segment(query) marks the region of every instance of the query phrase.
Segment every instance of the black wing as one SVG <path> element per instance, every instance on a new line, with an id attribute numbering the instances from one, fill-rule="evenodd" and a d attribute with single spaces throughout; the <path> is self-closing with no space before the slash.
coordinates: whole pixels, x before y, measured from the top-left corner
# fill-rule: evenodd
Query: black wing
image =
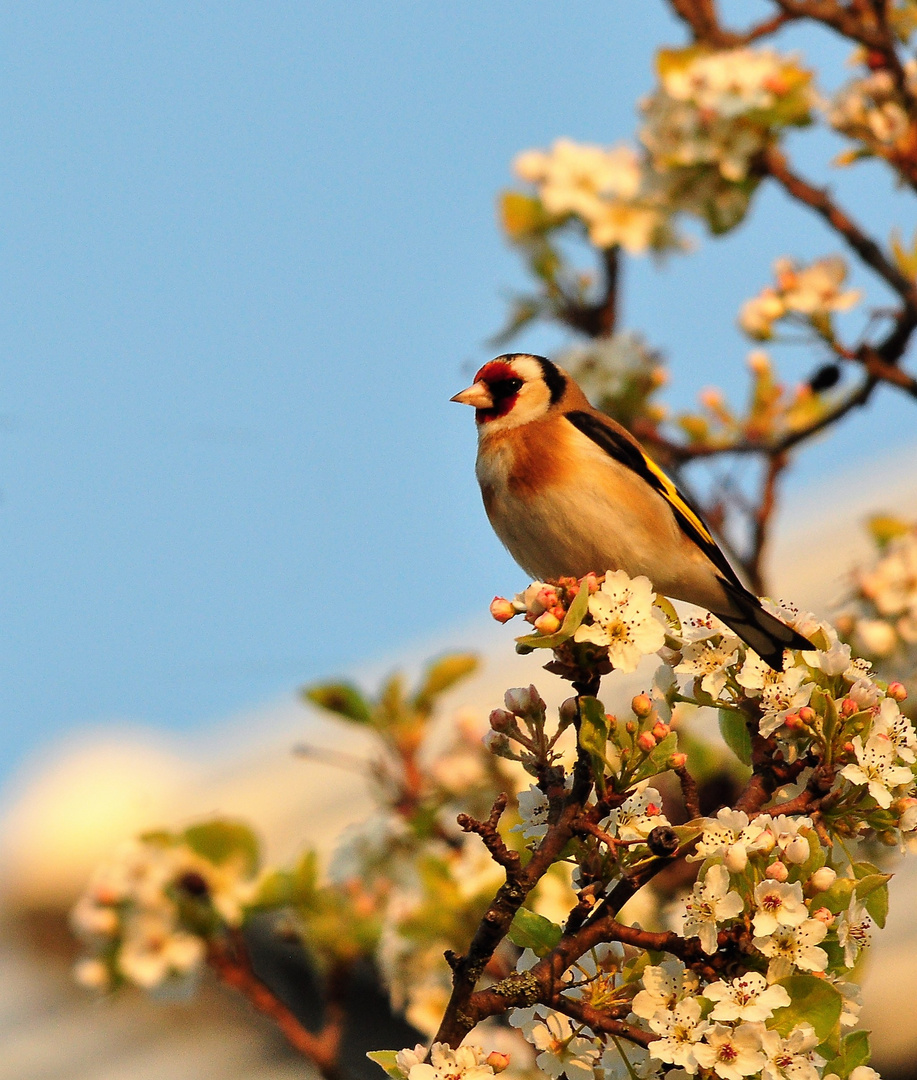
<path id="1" fill-rule="evenodd" d="M 572 411 L 565 414 L 567 419 L 611 457 L 637 474 L 664 498 L 669 505 L 682 532 L 701 549 L 726 580 L 745 591 L 734 571 L 721 551 L 699 513 L 679 491 L 669 477 L 635 444 L 608 425 L 599 417 L 584 411 Z"/>

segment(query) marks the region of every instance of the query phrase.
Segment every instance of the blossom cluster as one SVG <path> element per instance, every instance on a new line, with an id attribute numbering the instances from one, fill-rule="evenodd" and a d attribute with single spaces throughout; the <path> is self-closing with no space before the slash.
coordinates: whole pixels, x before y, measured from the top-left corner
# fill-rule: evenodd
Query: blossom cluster
<path id="1" fill-rule="evenodd" d="M 241 827 L 215 822 L 195 828 L 185 835 L 157 834 L 124 843 L 109 861 L 98 868 L 71 914 L 71 926 L 91 953 L 77 963 L 76 978 L 84 985 L 104 990 L 127 981 L 148 990 L 167 985 L 176 986 L 194 978 L 204 961 L 208 940 L 242 924 L 245 909 L 255 894 L 254 863 L 247 833 Z M 234 849 L 221 842 L 232 837 L 243 840 Z"/>
<path id="2" fill-rule="evenodd" d="M 648 578 L 642 575 L 632 579 L 623 571 L 609 571 L 602 577 L 591 574 L 581 579 L 563 578 L 557 583 L 535 582 L 511 600 L 496 596 L 491 605 L 491 616 L 503 623 L 521 613 L 537 633 L 519 639 L 517 647 L 521 651 L 545 647 L 556 649 L 564 645 L 564 653 L 576 652 L 576 646 L 589 646 L 589 654 L 594 658 L 600 655 L 610 668 L 627 672 L 634 671 L 643 657 L 655 653 L 665 644 L 667 617 L 655 603 L 655 593 Z"/>
<path id="3" fill-rule="evenodd" d="M 822 336 L 831 337 L 831 313 L 847 310 L 857 303 L 861 294 L 859 290 L 843 288 L 847 273 L 846 261 L 840 255 L 820 258 L 807 266 L 798 266 L 793 260 L 786 258 L 777 259 L 774 264 L 775 285 L 766 287 L 761 293 L 744 304 L 739 315 L 739 324 L 746 333 L 757 340 L 766 340 L 772 337 L 774 324 L 783 319 L 792 318 L 813 326 Z"/>
<path id="4" fill-rule="evenodd" d="M 877 661 L 887 660 L 897 654 L 912 652 L 917 644 L 917 530 L 911 525 L 891 519 L 875 519 L 874 532 L 880 542 L 880 552 L 871 564 L 856 569 L 853 580 L 854 590 L 851 606 L 842 623 L 847 634 L 861 653 Z"/>
<path id="5" fill-rule="evenodd" d="M 574 219 L 582 223 L 592 244 L 599 248 L 621 247 L 632 254 L 672 246 L 677 242 L 672 230 L 663 191 L 654 185 L 637 152 L 625 144 L 610 148 L 578 143 L 562 137 L 548 150 L 528 150 L 516 156 L 513 169 L 521 179 L 534 185 L 541 206 L 558 224 Z"/>
<path id="6" fill-rule="evenodd" d="M 686 626 L 672 672 L 690 676 L 696 701 L 714 705 L 727 715 L 726 727 L 739 739 L 752 729 L 758 736 L 774 740 L 789 763 L 811 756 L 832 767 L 832 785 L 820 808 L 822 819 L 843 821 L 845 828 L 871 827 L 891 844 L 907 838 L 914 828 L 913 804 L 917 737 L 909 720 L 899 710 L 907 692 L 899 682 L 886 686 L 874 677 L 869 662 L 855 657 L 830 624 L 788 606 L 769 605 L 772 611 L 813 643 L 812 651 L 786 652 L 783 671 L 774 670 L 712 616 Z M 675 678 L 665 669 L 671 695 Z"/>
<path id="7" fill-rule="evenodd" d="M 730 228 L 744 216 L 757 180 L 753 168 L 756 157 L 773 142 L 783 128 L 808 124 L 814 102 L 810 76 L 793 57 L 782 56 L 771 49 L 740 48 L 716 51 L 694 46 L 683 49 L 661 51 L 658 60 L 660 87 L 642 102 L 644 124 L 641 135 L 656 173 L 666 178 L 670 194 L 682 210 L 704 217 L 715 232 Z"/>
<path id="8" fill-rule="evenodd" d="M 899 153 L 905 155 L 913 151 L 913 118 L 909 115 L 907 103 L 903 100 L 891 71 L 884 67 L 870 71 L 846 84 L 827 102 L 826 115 L 829 124 L 842 134 L 862 144 L 865 152 L 882 156 L 894 161 Z M 917 93 L 917 60 L 908 57 L 903 64 L 904 77 L 910 94 Z M 843 156 L 843 162 L 854 160 L 859 154 Z"/>
<path id="9" fill-rule="evenodd" d="M 602 337 L 581 345 L 572 346 L 561 354 L 559 361 L 596 406 L 626 425 L 643 416 L 653 422 L 660 422 L 665 416 L 664 408 L 652 400 L 668 379 L 661 355 L 649 347 L 642 336 L 632 331 L 619 331 L 608 337 Z"/>

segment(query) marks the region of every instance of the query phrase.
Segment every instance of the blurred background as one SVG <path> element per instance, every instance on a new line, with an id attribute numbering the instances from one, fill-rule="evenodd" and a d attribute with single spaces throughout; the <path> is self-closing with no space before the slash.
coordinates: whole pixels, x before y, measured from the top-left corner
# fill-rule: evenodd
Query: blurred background
<path id="1" fill-rule="evenodd" d="M 281 857 L 311 828 L 331 834 L 362 811 L 359 788 L 342 784 L 319 804 L 308 792 L 323 782 L 288 747 L 321 725 L 295 698 L 304 681 L 341 673 L 373 685 L 382 672 L 449 648 L 477 647 L 494 658 L 463 700 L 485 708 L 517 659 L 485 615 L 490 598 L 526 584 L 487 526 L 473 475 L 473 417 L 447 401 L 496 350 L 487 340 L 504 323 L 507 294 L 524 283 L 522 268 L 502 240 L 493 209 L 515 154 L 563 136 L 606 144 L 632 137 L 637 99 L 652 87 L 654 49 L 685 40 L 663 3 L 415 5 L 404 3 L 118 3 L 7 3 L 2 11 L 5 278 L 0 305 L 0 541 L 3 551 L 0 749 L 0 827 L 7 934 L 0 1028 L 18 1036 L 2 1077 L 142 1077 L 303 1074 L 269 1029 L 211 998 L 196 1006 L 196 1038 L 181 1033 L 189 1014 L 176 1005 L 90 1003 L 67 988 L 68 943 L 51 916 L 67 909 L 91 863 L 119 837 L 167 816 L 222 812 L 250 816 Z M 741 303 L 768 282 L 774 257 L 812 258 L 838 249 L 835 240 L 768 188 L 748 222 L 721 241 L 701 240 L 693 257 L 627 263 L 622 320 L 671 360 L 667 404 L 684 409 L 710 384 L 743 393 L 747 346 L 733 323 Z M 787 485 L 772 579 L 790 598 L 827 612 L 859 551 L 859 522 L 874 509 L 913 513 L 914 422 L 905 400 L 888 392 L 801 458 Z M 882 237 L 904 205 L 868 165 L 839 176 L 842 195 Z M 844 49 L 824 33 L 785 34 L 832 86 L 844 80 Z M 514 344 L 549 355 L 565 342 L 555 329 L 532 329 Z M 803 165 L 819 166 L 838 149 L 828 134 L 807 140 Z M 142 1028 L 144 1052 L 125 1073 L 117 1048 Z M 748 0 L 721 6 L 745 23 L 764 5 Z M 786 352 L 786 375 L 804 379 L 809 358 Z"/>

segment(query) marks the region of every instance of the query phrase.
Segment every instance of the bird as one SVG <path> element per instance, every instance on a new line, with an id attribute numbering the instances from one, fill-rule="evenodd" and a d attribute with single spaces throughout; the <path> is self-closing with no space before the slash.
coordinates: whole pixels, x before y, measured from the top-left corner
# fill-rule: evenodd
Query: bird
<path id="1" fill-rule="evenodd" d="M 572 377 L 546 357 L 523 353 L 506 353 L 497 357 L 478 370 L 473 384 L 450 399 L 475 408 L 478 439 L 476 471 L 487 516 L 499 539 L 522 569 L 534 579 L 546 582 L 621 569 L 633 578 L 644 574 L 661 594 L 694 604 L 713 613 L 776 671 L 783 670 L 785 648 L 813 650 L 811 642 L 769 612 L 740 581 L 699 512 L 623 426 L 593 407 Z"/>

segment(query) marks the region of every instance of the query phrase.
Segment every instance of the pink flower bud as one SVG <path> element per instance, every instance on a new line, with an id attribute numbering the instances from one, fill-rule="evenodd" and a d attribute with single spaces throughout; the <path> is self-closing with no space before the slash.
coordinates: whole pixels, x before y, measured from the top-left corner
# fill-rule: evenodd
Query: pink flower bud
<path id="1" fill-rule="evenodd" d="M 487 1057 L 485 1063 L 491 1067 L 495 1073 L 499 1073 L 503 1071 L 508 1067 L 510 1060 L 510 1055 L 499 1051 L 493 1051 Z"/>
<path id="2" fill-rule="evenodd" d="M 724 864 L 729 872 L 735 874 L 742 873 L 746 868 L 748 861 L 748 855 L 744 844 L 737 842 L 727 848 L 724 859 Z"/>
<path id="3" fill-rule="evenodd" d="M 647 693 L 642 693 L 635 696 L 632 701 L 631 705 L 633 713 L 639 718 L 643 719 L 649 717 L 653 707 L 653 701 Z"/>
<path id="4" fill-rule="evenodd" d="M 821 907 L 812 913 L 812 917 L 829 927 L 835 922 L 835 916 L 830 910 L 825 907 Z"/>
<path id="5" fill-rule="evenodd" d="M 848 718 L 860 710 L 856 702 L 850 697 L 845 697 L 841 705 L 840 712 L 841 717 Z"/>
<path id="6" fill-rule="evenodd" d="M 505 733 L 516 729 L 516 719 L 513 714 L 503 709 L 494 709 L 491 713 L 489 719 L 490 726 L 493 731 Z"/>
<path id="7" fill-rule="evenodd" d="M 687 755 L 682 752 L 676 752 L 671 755 L 669 759 L 669 767 L 672 769 L 681 769 L 685 767 L 687 763 Z"/>
<path id="8" fill-rule="evenodd" d="M 652 751 L 657 745 L 656 740 L 651 732 L 642 732 L 637 739 L 637 745 L 643 750 L 648 753 Z"/>
<path id="9" fill-rule="evenodd" d="M 809 879 L 807 886 L 813 893 L 823 892 L 830 888 L 834 883 L 837 877 L 836 873 L 831 867 L 823 866 L 819 870 L 815 871 Z"/>
<path id="10" fill-rule="evenodd" d="M 776 861 L 767 867 L 765 874 L 766 877 L 780 883 L 786 882 L 788 875 L 788 869 L 784 863 L 780 861 Z"/>
<path id="11" fill-rule="evenodd" d="M 502 597 L 495 596 L 490 605 L 490 613 L 495 620 L 501 623 L 505 623 L 515 616 L 517 612 L 512 602 Z"/>
<path id="12" fill-rule="evenodd" d="M 794 730 L 802 729 L 803 725 L 802 722 L 798 714 L 790 713 L 784 717 L 784 725 L 787 729 Z"/>
<path id="13" fill-rule="evenodd" d="M 540 633 L 546 636 L 553 634 L 560 628 L 561 624 L 560 620 L 550 611 L 546 611 L 535 619 L 534 624 L 535 629 Z"/>
<path id="14" fill-rule="evenodd" d="M 627 721 L 625 726 L 627 733 L 631 735 L 635 734 L 637 730 L 637 724 L 633 721 Z"/>
<path id="15" fill-rule="evenodd" d="M 887 691 L 887 695 L 897 702 L 902 702 L 907 699 L 908 693 L 906 687 L 900 682 L 896 681 L 889 684 Z"/>
<path id="16" fill-rule="evenodd" d="M 545 706 L 534 686 L 530 685 L 529 687 L 508 689 L 504 695 L 504 703 L 507 709 L 518 716 L 525 716 L 530 714 L 544 711 Z"/>
<path id="17" fill-rule="evenodd" d="M 581 587 L 586 587 L 590 595 L 596 593 L 599 587 L 597 576 L 591 572 L 580 580 Z"/>
<path id="18" fill-rule="evenodd" d="M 807 725 L 811 725 L 816 720 L 817 716 L 816 711 L 807 705 L 800 708 L 798 714 L 799 717 L 802 722 Z"/>
<path id="19" fill-rule="evenodd" d="M 605 719 L 608 726 L 609 733 L 613 733 L 617 730 L 618 722 L 616 717 L 612 714 L 606 714 Z"/>
<path id="20" fill-rule="evenodd" d="M 670 726 L 661 721 L 657 721 L 652 729 L 652 733 L 657 740 L 660 741 L 667 737 L 671 730 Z"/>

